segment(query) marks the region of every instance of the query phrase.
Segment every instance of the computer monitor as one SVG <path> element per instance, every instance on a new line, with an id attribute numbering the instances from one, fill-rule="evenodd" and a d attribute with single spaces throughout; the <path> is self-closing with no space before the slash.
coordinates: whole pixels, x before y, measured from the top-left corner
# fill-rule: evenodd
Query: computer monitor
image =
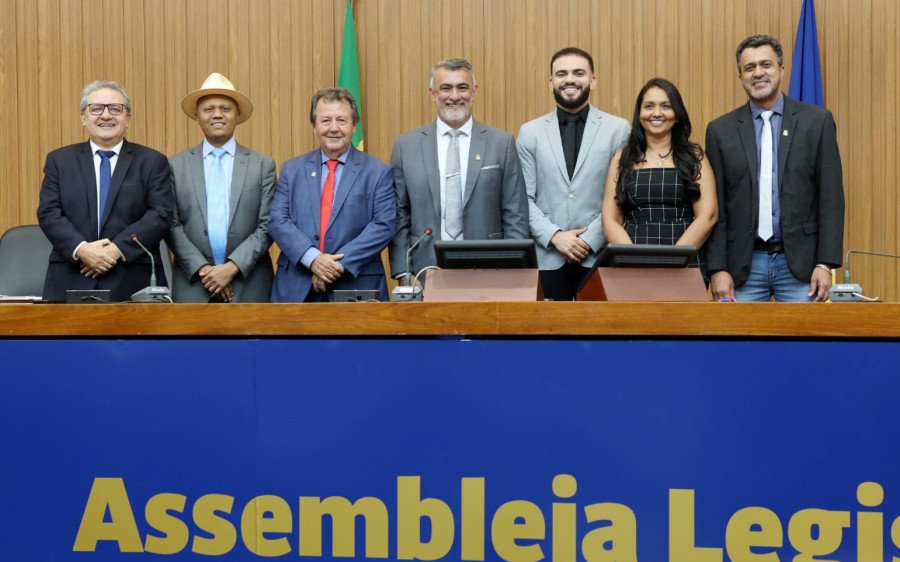
<path id="1" fill-rule="evenodd" d="M 537 258 L 533 239 L 498 239 L 496 240 L 436 240 L 434 244 L 437 266 L 443 269 L 537 269 Z"/>
<path id="2" fill-rule="evenodd" d="M 607 243 L 601 249 L 596 266 L 601 267 L 687 267 L 694 258 L 698 250 L 697 246 L 685 245 L 624 244 L 612 244 Z"/>

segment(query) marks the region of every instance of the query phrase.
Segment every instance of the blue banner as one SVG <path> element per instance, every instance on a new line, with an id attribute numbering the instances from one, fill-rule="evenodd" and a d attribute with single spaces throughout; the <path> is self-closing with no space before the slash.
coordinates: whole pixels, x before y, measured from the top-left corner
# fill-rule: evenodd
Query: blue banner
<path id="1" fill-rule="evenodd" d="M 900 393 L 900 344 L 891 342 L 374 340 L 208 340 L 1 341 L 4 366 L 0 411 L 3 430 L 0 487 L 3 499 L 4 560 L 258 560 L 268 557 L 332 560 L 544 560 L 721 562 L 772 552 L 780 558 L 882 561 L 900 555 L 900 484 L 896 401 Z"/>

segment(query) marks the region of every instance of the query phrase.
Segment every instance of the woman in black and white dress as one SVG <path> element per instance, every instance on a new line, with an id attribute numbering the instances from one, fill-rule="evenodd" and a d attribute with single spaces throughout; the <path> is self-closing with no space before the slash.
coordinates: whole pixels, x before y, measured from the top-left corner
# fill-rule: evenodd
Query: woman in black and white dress
<path id="1" fill-rule="evenodd" d="M 606 182 L 602 216 L 605 237 L 609 243 L 661 244 L 702 246 L 717 220 L 718 208 L 714 176 L 701 147 L 690 140 L 691 124 L 680 94 L 672 83 L 662 78 L 653 78 L 644 85 L 636 100 L 631 133 L 626 145 L 613 157 Z M 705 272 L 701 251 L 692 265 Z"/>

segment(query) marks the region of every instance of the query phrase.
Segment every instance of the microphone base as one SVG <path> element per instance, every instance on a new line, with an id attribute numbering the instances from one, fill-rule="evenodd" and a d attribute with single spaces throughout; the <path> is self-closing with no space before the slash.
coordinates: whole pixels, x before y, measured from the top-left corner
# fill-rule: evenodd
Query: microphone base
<path id="1" fill-rule="evenodd" d="M 131 302 L 148 303 L 172 303 L 170 288 L 163 286 L 149 286 L 133 294 L 131 297 Z"/>
<path id="2" fill-rule="evenodd" d="M 405 286 L 398 286 L 393 289 L 391 296 L 391 301 L 396 302 L 414 302 L 423 300 L 423 296 L 421 287 Z"/>
<path id="3" fill-rule="evenodd" d="M 866 299 L 863 298 L 863 290 L 860 284 L 844 283 L 846 284 L 835 284 L 831 287 L 829 297 L 832 302 L 862 302 Z"/>

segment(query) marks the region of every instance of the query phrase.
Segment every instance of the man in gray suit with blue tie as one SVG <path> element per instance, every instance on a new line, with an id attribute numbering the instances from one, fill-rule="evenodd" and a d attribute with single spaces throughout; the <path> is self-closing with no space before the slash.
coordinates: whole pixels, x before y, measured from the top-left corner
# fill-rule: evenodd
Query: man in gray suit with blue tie
<path id="1" fill-rule="evenodd" d="M 549 84 L 558 106 L 552 112 L 522 125 L 517 142 L 527 193 L 531 236 L 536 240 L 541 283 L 545 298 L 555 300 L 574 300 L 580 280 L 593 264 L 604 241 L 600 213 L 608 167 L 613 155 L 625 142 L 630 131 L 627 121 L 601 111 L 589 104 L 589 95 L 596 85 L 592 57 L 581 49 L 570 47 L 558 51 L 551 59 L 551 75 Z"/>
<path id="2" fill-rule="evenodd" d="M 179 270 L 173 273 L 173 299 L 177 302 L 268 302 L 274 277 L 272 262 L 268 252 L 272 242 L 268 232 L 268 217 L 275 184 L 275 161 L 238 144 L 234 138 L 235 127 L 250 117 L 254 108 L 249 98 L 236 90 L 231 82 L 221 74 L 212 73 L 200 88 L 182 99 L 182 110 L 191 118 L 197 120 L 205 137 L 202 143 L 170 158 L 175 182 L 176 206 L 175 219 L 168 237 Z"/>
<path id="3" fill-rule="evenodd" d="M 389 247 L 391 274 L 403 284 L 410 283 L 414 275 L 425 267 L 435 265 L 434 240 L 438 236 L 443 240 L 523 239 L 528 237 L 528 213 L 524 184 L 514 138 L 508 133 L 482 124 L 472 119 L 472 108 L 478 87 L 471 64 L 463 59 L 447 59 L 436 64 L 431 71 L 430 92 L 438 117 L 436 121 L 401 135 L 393 146 L 392 159 L 397 206 L 397 231 Z"/>

